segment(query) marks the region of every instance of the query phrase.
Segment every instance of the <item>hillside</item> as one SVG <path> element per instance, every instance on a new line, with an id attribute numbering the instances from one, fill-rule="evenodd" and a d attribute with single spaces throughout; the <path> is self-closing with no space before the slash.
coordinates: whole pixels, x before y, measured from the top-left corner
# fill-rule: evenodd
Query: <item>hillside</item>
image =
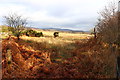
<path id="1" fill-rule="evenodd" d="M 3 73 L 2 77 L 5 78 L 53 78 L 108 78 L 115 77 L 115 62 L 114 55 L 110 52 L 110 48 L 108 48 L 107 44 L 105 44 L 94 38 L 93 39 L 93 35 L 89 34 L 74 33 L 66 32 L 59 31 L 59 37 L 54 38 L 53 33 L 56 31 L 52 30 L 32 29 L 38 32 L 43 32 L 44 37 L 33 37 L 22 35 L 19 40 L 14 36 L 9 37 L 5 38 L 2 41 L 2 62 L 1 62 L 3 66 L 2 73 Z M 103 54 L 106 53 L 106 55 Z"/>
<path id="2" fill-rule="evenodd" d="M 6 26 L 0 26 L 0 40 L 7 37 L 9 32 L 8 29 L 8 27 Z"/>
<path id="3" fill-rule="evenodd" d="M 65 42 L 65 43 L 69 42 L 73 43 L 72 42 L 78 41 L 76 40 L 81 40 L 88 39 L 94 35 L 87 34 L 77 33 L 64 32 L 60 31 L 59 32 L 59 37 L 58 38 L 54 38 L 54 37 L 53 33 L 58 31 L 52 30 L 48 30 L 36 29 L 32 29 L 38 32 L 42 32 L 44 36 L 45 37 L 39 37 L 41 38 L 37 37 L 39 38 L 31 37 L 24 36 L 20 38 L 24 38 L 30 40 L 41 42 L 53 43 L 57 43 L 57 44 L 61 43 L 61 44 Z"/>

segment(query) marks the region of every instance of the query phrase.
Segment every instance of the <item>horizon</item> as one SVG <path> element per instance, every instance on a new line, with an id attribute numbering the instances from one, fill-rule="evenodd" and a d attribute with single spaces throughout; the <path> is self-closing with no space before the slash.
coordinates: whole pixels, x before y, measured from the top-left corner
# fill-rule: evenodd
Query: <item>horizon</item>
<path id="1" fill-rule="evenodd" d="M 68 28 L 70 29 L 66 28 L 59 28 L 55 27 L 57 28 L 52 27 L 54 28 L 50 27 L 27 27 L 25 28 L 30 28 L 43 29 L 49 29 L 47 30 L 52 29 L 58 30 L 57 29 L 61 31 L 67 30 L 76 31 L 80 31 L 87 32 L 91 30 L 84 30 L 72 29 Z"/>

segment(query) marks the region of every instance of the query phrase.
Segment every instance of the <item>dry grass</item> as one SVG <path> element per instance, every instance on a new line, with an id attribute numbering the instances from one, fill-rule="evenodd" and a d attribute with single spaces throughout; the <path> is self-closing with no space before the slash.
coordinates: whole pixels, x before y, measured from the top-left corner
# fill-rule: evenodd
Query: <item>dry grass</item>
<path id="1" fill-rule="evenodd" d="M 2 77 L 7 78 L 11 77 L 11 78 L 15 77 L 26 78 L 24 77 L 31 78 L 115 78 L 115 59 L 114 52 L 113 54 L 110 50 L 110 48 L 106 47 L 103 43 L 96 39 L 90 38 L 94 35 L 86 34 L 74 33 L 70 33 L 60 32 L 60 37 L 54 38 L 53 35 L 54 31 L 49 31 L 37 30 L 44 33 L 44 37 L 33 37 L 21 36 L 19 41 L 13 38 L 14 39 L 10 41 L 18 45 L 18 49 L 20 51 L 20 53 L 19 55 L 16 55 L 15 59 L 13 59 L 21 62 L 20 60 L 24 60 L 22 58 L 20 59 L 16 58 L 21 54 L 22 55 L 25 61 L 23 61 L 24 62 L 26 62 L 25 65 L 27 69 L 27 72 L 26 70 L 22 70 L 21 67 L 17 68 L 16 69 L 16 65 L 13 65 L 13 63 L 9 74 L 9 69 L 4 67 L 3 72 L 4 73 Z M 17 50 L 17 48 L 15 47 L 11 47 L 12 43 L 11 46 L 8 41 L 9 41 L 4 40 L 4 42 L 6 41 L 7 44 L 3 43 L 4 46 L 2 51 L 5 53 L 6 47 L 9 43 L 10 48 L 14 53 L 15 51 L 13 50 Z M 40 63 L 42 59 L 41 60 L 42 56 L 46 59 L 41 62 L 47 61 L 51 62 L 49 63 L 51 64 Z M 36 64 L 27 65 L 28 63 L 32 63 L 32 62 Z M 6 67 L 6 64 L 8 63 L 3 62 L 4 65 L 3 66 Z M 49 54 L 47 57 L 46 55 L 49 53 Z M 43 65 L 41 66 L 40 64 L 41 64 Z M 28 66 L 29 68 L 29 69 L 27 68 Z M 15 76 L 13 75 L 16 74 Z"/>
<path id="2" fill-rule="evenodd" d="M 59 37 L 55 38 L 53 37 L 53 33 L 56 31 L 53 31 L 49 30 L 51 31 L 46 30 L 48 31 L 42 30 L 37 30 L 37 32 L 43 32 L 44 36 L 45 37 L 33 37 L 21 36 L 21 39 L 25 40 L 26 42 L 31 43 L 31 47 L 35 49 L 36 50 L 38 50 L 47 51 L 51 53 L 51 58 L 52 60 L 56 60 L 56 61 L 60 59 L 62 59 L 62 61 L 67 58 L 72 57 L 73 50 L 76 48 L 75 42 L 79 41 L 83 42 L 87 40 L 92 37 L 93 37 L 93 35 L 87 34 L 75 33 L 63 32 L 59 32 Z"/>
<path id="3" fill-rule="evenodd" d="M 29 40 L 39 42 L 45 42 L 51 44 L 56 44 L 61 45 L 59 44 L 73 43 L 78 40 L 81 40 L 88 39 L 94 35 L 87 34 L 75 33 L 61 32 L 59 32 L 59 37 L 55 38 L 53 37 L 53 33 L 56 31 L 51 31 L 37 30 L 39 32 L 43 32 L 44 37 L 32 37 L 22 36 L 21 38 L 25 40 Z"/>
<path id="4" fill-rule="evenodd" d="M 41 44 L 40 42 L 36 42 L 32 41 L 32 42 L 25 40 L 22 39 L 16 43 L 17 42 L 13 40 L 9 41 L 11 42 L 10 44 L 8 39 L 8 41 L 4 40 L 3 52 L 4 54 L 7 47 L 5 46 L 7 46 L 11 48 L 11 49 L 15 54 L 15 50 L 17 54 L 20 50 L 20 54 L 19 55 L 12 54 L 14 55 L 13 60 L 16 60 L 12 62 L 10 69 L 5 65 L 8 64 L 4 62 L 3 65 L 4 63 L 3 67 L 5 67 L 3 70 L 3 77 L 6 78 L 17 78 L 15 77 L 22 78 L 114 78 L 115 71 L 114 68 L 114 58 L 113 54 L 112 56 L 110 50 L 105 49 L 105 47 L 103 47 L 101 43 L 97 43 L 96 40 L 92 39 L 87 40 L 89 41 L 79 42 L 79 41 L 73 44 L 66 45 L 62 46 L 54 45 L 56 46 L 50 45 L 52 47 L 48 47 L 44 46 L 48 43 L 44 44 L 46 43 Z M 52 63 L 51 64 L 39 63 L 42 59 L 41 60 L 42 56 L 46 56 L 40 54 L 46 54 L 39 49 L 42 47 L 43 47 L 42 49 L 46 48 L 49 50 L 45 53 L 49 53 L 48 52 L 52 55 L 48 57 L 50 58 Z M 26 62 L 24 66 L 27 71 L 22 69 L 22 67 L 20 67 L 21 63 L 22 62 Z M 21 53 L 24 59 L 21 58 L 19 59 Z M 19 61 L 19 65 L 17 64 L 12 64 L 17 62 Z M 70 48 L 74 46 L 74 49 L 70 49 Z M 25 61 L 20 61 L 20 60 L 24 60 L 25 58 Z M 19 51 L 16 51 L 17 49 L 17 47 Z M 15 68 L 18 66 L 20 68 Z M 16 44 L 18 45 L 15 46 L 15 43 Z M 3 56 L 3 60 L 5 59 Z M 41 61 L 44 62 L 45 60 Z M 14 46 L 13 44 L 11 43 L 14 43 Z M 31 64 L 32 62 L 34 63 L 32 64 Z M 30 63 L 30 65 L 28 65 L 29 63 Z M 9 43 L 9 46 L 8 45 Z M 17 75 L 14 75 L 15 74 Z"/>

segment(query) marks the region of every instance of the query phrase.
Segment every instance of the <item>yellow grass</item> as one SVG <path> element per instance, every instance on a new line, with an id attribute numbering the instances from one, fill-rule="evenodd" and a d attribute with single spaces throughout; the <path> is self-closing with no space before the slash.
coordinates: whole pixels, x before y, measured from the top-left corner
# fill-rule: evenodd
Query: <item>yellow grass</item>
<path id="1" fill-rule="evenodd" d="M 43 32 L 44 37 L 33 37 L 21 36 L 22 39 L 35 41 L 40 42 L 45 42 L 51 44 L 61 44 L 72 43 L 76 41 L 77 40 L 88 39 L 94 35 L 87 34 L 77 33 L 75 33 L 63 32 L 59 32 L 59 37 L 55 38 L 54 39 L 53 33 L 56 31 L 53 31 L 49 30 L 51 31 L 46 30 L 48 31 L 42 30 L 37 30 L 37 32 Z"/>

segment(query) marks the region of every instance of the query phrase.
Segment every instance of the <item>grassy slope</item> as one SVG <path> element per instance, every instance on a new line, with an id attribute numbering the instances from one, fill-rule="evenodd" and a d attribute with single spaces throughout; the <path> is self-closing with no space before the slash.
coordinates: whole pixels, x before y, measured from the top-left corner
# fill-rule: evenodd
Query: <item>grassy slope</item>
<path id="1" fill-rule="evenodd" d="M 46 42 L 52 44 L 61 44 L 68 43 L 72 43 L 77 40 L 83 40 L 81 39 L 85 40 L 83 39 L 88 39 L 94 35 L 87 34 L 75 33 L 63 32 L 59 32 L 59 37 L 57 38 L 53 38 L 53 33 L 56 31 L 50 31 L 46 30 L 48 31 L 43 30 L 39 30 L 41 29 L 35 31 L 39 32 L 43 32 L 44 37 L 29 37 L 23 36 L 21 37 L 22 39 L 31 40 L 39 42 Z"/>
<path id="2" fill-rule="evenodd" d="M 8 27 L 6 26 L 1 25 L 0 28 L 0 33 L 3 33 L 1 34 L 0 35 L 1 37 L 0 38 L 3 39 L 7 37 L 9 36 L 7 35 L 12 33 L 9 31 L 8 32 Z"/>
<path id="3" fill-rule="evenodd" d="M 75 75 L 76 77 L 81 75 L 82 78 L 83 76 L 84 75 L 90 77 L 101 76 L 99 75 L 104 76 L 109 75 L 113 77 L 114 71 L 114 59 L 112 55 L 111 54 L 110 50 L 107 49 L 109 48 L 102 47 L 102 45 L 101 44 L 96 42 L 95 40 L 91 40 L 87 42 L 85 42 L 86 39 L 90 39 L 88 38 L 93 36 L 88 34 L 70 33 L 64 32 L 60 32 L 60 37 L 56 38 L 53 37 L 53 33 L 56 31 L 50 31 L 36 30 L 44 33 L 44 37 L 33 37 L 21 36 L 21 39 L 19 43 L 20 46 L 25 46 L 23 47 L 27 49 L 25 50 L 34 51 L 40 51 L 42 50 L 46 52 L 51 53 L 51 57 L 50 57 L 53 63 L 55 63 L 55 65 L 51 64 L 50 66 L 46 66 L 48 67 L 51 74 L 46 76 L 46 77 L 50 76 L 48 77 L 54 76 L 53 74 L 60 77 L 62 76 L 69 77 L 69 75 L 76 74 L 72 76 L 74 77 Z M 39 72 L 36 74 L 40 74 L 44 72 Z M 40 75 L 40 77 L 44 77 L 42 76 Z M 68 71 L 65 70 L 69 69 L 68 70 Z M 50 70 L 53 69 L 52 71 Z M 70 66 L 70 70 L 69 68 Z M 81 41 L 82 40 L 84 41 Z M 69 72 L 70 71 L 72 72 Z M 59 73 L 56 73 L 57 72 Z"/>
<path id="4" fill-rule="evenodd" d="M 61 63 L 62 62 L 66 61 L 66 59 L 72 58 L 74 54 L 77 54 L 77 58 L 78 57 L 80 56 L 82 59 L 81 55 L 90 56 L 91 59 L 94 61 L 92 62 L 96 64 L 95 65 L 94 67 L 97 69 L 96 71 L 100 72 L 100 74 L 105 75 L 110 75 L 114 76 L 115 66 L 114 68 L 115 60 L 114 62 L 114 56 L 110 55 L 112 56 L 106 57 L 110 54 L 111 54 L 110 50 L 104 49 L 102 49 L 102 46 L 98 46 L 102 44 L 97 44 L 97 42 L 93 40 L 93 43 L 89 43 L 89 42 L 84 45 L 81 44 L 82 41 L 84 44 L 85 40 L 86 40 L 92 37 L 93 37 L 93 35 L 87 34 L 76 33 L 60 32 L 60 37 L 56 38 L 53 37 L 53 33 L 56 31 L 50 31 L 38 30 L 36 31 L 40 32 L 38 31 L 43 32 L 43 33 L 45 37 L 38 37 L 40 38 L 30 37 L 22 36 L 21 38 L 25 40 L 37 42 L 43 45 L 39 46 L 40 48 L 41 46 L 41 50 L 47 49 L 47 51 L 51 53 L 52 57 L 51 55 L 51 60 L 56 61 Z M 86 59 L 83 57 L 84 60 L 83 63 L 87 64 L 92 61 L 90 61 L 86 58 Z M 97 57 L 92 57 L 95 55 Z M 100 68 L 98 67 L 102 68 L 98 70 L 99 69 L 96 68 Z M 104 59 L 103 60 L 103 55 L 104 55 Z M 101 62 L 98 61 L 103 61 L 103 63 Z M 105 52 L 106 54 L 105 56 L 104 54 Z M 95 71 L 93 69 L 93 73 Z M 88 60 L 88 63 L 86 63 L 87 61 Z M 113 59 L 112 62 L 111 59 L 112 59 Z M 103 66 L 100 65 L 105 65 Z M 37 45 L 36 47 L 38 47 Z M 110 60 L 108 60 L 109 58 Z M 99 54 L 101 55 L 98 55 Z M 98 64 L 99 62 L 99 65 Z"/>
<path id="5" fill-rule="evenodd" d="M 48 31 L 42 30 L 37 30 L 37 32 L 43 32 L 44 36 L 45 37 L 33 37 L 21 36 L 21 39 L 25 40 L 29 43 L 30 42 L 34 43 L 33 42 L 35 43 L 36 41 L 38 45 L 41 44 L 41 46 L 39 46 L 41 50 L 46 50 L 50 52 L 51 50 L 51 53 L 58 54 L 60 54 L 55 57 L 53 57 L 53 59 L 58 58 L 60 57 L 65 58 L 71 57 L 72 50 L 75 49 L 76 46 L 73 44 L 78 41 L 86 40 L 93 36 L 94 35 L 87 34 L 75 33 L 63 32 L 59 32 L 59 37 L 55 38 L 53 37 L 53 33 L 56 31 L 50 31 L 46 30 Z M 36 47 L 38 47 L 37 45 Z"/>
<path id="6" fill-rule="evenodd" d="M 59 37 L 55 38 L 53 37 L 53 33 L 57 31 L 49 30 L 45 30 L 37 29 L 33 29 L 36 30 L 38 32 L 43 32 L 44 36 L 45 37 L 33 37 L 21 36 L 21 39 L 25 40 L 27 43 L 31 43 L 32 41 L 32 43 L 37 45 L 33 46 L 30 47 L 32 47 L 36 50 L 43 50 L 47 51 L 46 50 L 50 52 L 50 51 L 55 54 L 59 54 L 58 56 L 66 57 L 66 58 L 71 56 L 71 55 L 67 53 L 72 53 L 72 50 L 75 49 L 76 46 L 73 44 L 77 41 L 84 40 L 88 39 L 94 35 L 86 34 L 77 33 L 63 32 L 59 31 Z M 1 31 L 5 33 L 9 33 L 8 28 L 9 27 L 4 26 L 0 26 L 1 30 L 2 29 Z M 3 33 L 2 37 L 3 39 L 7 37 L 9 35 L 4 35 Z M 54 56 L 53 60 L 55 58 Z M 29 47 L 28 45 L 27 47 Z"/>

